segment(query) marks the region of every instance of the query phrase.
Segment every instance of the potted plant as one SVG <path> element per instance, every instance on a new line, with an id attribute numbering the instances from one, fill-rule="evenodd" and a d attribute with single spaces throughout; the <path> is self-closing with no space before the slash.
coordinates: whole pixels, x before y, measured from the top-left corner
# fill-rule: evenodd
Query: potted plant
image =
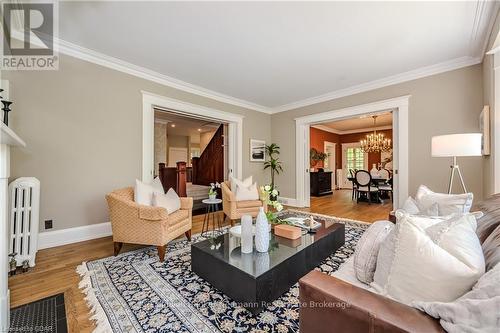
<path id="1" fill-rule="evenodd" d="M 209 200 L 215 200 L 217 196 L 217 188 L 218 190 L 221 186 L 220 183 L 216 182 L 217 183 L 211 183 L 210 186 L 209 193 L 208 191 Z"/>
<path id="2" fill-rule="evenodd" d="M 275 190 L 275 175 L 283 171 L 282 162 L 279 160 L 280 148 L 277 144 L 273 143 L 265 146 L 266 153 L 269 159 L 264 163 L 264 169 L 270 169 L 271 175 L 271 181 L 270 185 L 269 185 L 271 189 L 270 193 L 272 201 L 277 201 L 277 197 L 280 193 L 272 190 Z"/>
<path id="3" fill-rule="evenodd" d="M 274 224 L 281 224 L 285 222 L 276 215 L 283 210 L 283 205 L 277 200 L 278 192 L 275 188 L 274 190 L 271 185 L 260 186 L 261 198 L 264 200 L 264 204 L 268 206 L 268 210 L 266 214 L 267 220 L 268 218 L 269 223 Z"/>
<path id="4" fill-rule="evenodd" d="M 328 158 L 328 154 L 323 152 L 321 152 L 314 148 L 311 148 L 310 151 L 310 155 L 311 165 L 312 167 L 316 166 L 319 161 L 323 162 Z"/>

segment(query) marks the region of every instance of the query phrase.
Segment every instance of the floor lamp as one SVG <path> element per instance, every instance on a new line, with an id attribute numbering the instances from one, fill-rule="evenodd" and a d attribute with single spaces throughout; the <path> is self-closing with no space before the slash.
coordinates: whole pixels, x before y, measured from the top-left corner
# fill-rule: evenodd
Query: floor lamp
<path id="1" fill-rule="evenodd" d="M 458 164 L 457 163 L 457 157 L 474 156 L 481 156 L 481 149 L 482 133 L 468 133 L 464 134 L 456 134 L 436 136 L 432 137 L 432 157 L 452 157 L 451 173 L 448 188 L 448 193 L 451 193 L 455 173 L 458 174 L 463 191 L 467 192 L 463 177 Z"/>

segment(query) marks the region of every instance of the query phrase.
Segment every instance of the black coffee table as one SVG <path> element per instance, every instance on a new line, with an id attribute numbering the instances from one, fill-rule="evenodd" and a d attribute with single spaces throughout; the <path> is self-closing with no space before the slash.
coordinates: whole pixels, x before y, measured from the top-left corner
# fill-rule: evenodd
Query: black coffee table
<path id="1" fill-rule="evenodd" d="M 240 239 L 227 233 L 212 240 L 205 240 L 191 245 L 191 270 L 238 303 L 253 313 L 257 313 L 292 287 L 303 276 L 312 270 L 344 244 L 345 240 L 345 224 L 321 221 L 322 225 L 315 233 L 302 235 L 298 240 L 292 240 L 276 236 L 271 232 L 270 250 L 266 253 L 254 252 L 250 254 L 241 254 Z M 221 245 L 218 249 L 210 249 L 214 243 Z"/>

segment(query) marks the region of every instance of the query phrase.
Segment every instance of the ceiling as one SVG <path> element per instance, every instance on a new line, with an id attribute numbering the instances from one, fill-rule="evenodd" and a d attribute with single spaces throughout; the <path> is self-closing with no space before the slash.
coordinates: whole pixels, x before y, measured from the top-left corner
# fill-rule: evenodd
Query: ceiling
<path id="1" fill-rule="evenodd" d="M 234 104 L 269 113 L 278 112 L 396 83 L 481 62 L 491 25 L 499 7 L 497 2 L 468 1 L 420 2 L 114 2 L 59 2 L 59 36 L 61 40 L 60 51 L 180 89 Z"/>
<path id="2" fill-rule="evenodd" d="M 190 136 L 193 143 L 199 143 L 200 133 L 209 132 L 213 132 L 219 127 L 220 123 L 217 123 L 195 118 L 181 116 L 176 114 L 171 113 L 162 111 L 155 111 L 155 122 L 167 123 L 167 135 L 173 135 Z M 175 127 L 171 126 L 175 124 Z"/>
<path id="3" fill-rule="evenodd" d="M 362 132 L 375 128 L 373 127 L 381 128 L 392 128 L 392 114 L 393 113 L 389 112 L 381 113 L 375 115 L 377 116 L 376 123 L 375 127 L 372 115 L 366 115 L 359 117 L 346 119 L 332 122 L 322 123 L 320 126 L 316 125 L 314 127 L 325 130 L 330 130 L 335 133 L 340 134 L 345 134 L 357 132 Z"/>

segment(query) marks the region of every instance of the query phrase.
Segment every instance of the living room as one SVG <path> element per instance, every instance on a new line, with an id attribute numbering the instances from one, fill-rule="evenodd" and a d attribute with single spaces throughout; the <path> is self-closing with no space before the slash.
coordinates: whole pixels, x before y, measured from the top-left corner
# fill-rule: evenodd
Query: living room
<path id="1" fill-rule="evenodd" d="M 370 331 L 498 331 L 499 288 L 490 287 L 483 296 L 482 287 L 498 277 L 500 218 L 494 214 L 500 190 L 500 145 L 497 120 L 500 8 L 497 1 L 403 2 L 143 2 L 111 1 L 51 2 L 39 8 L 28 1 L 11 4 L 3 3 L 5 46 L 1 73 L 3 113 L 0 139 L 1 230 L 5 243 L 0 252 L 1 267 L 12 267 L 12 277 L 0 279 L 0 330 L 25 330 L 47 324 L 46 331 L 98 332 L 263 331 L 291 332 Z M 370 179 L 358 179 L 355 201 L 349 188 L 345 201 L 334 206 L 310 196 L 311 153 L 311 135 L 319 125 L 382 115 L 390 112 L 393 159 L 391 176 L 382 183 L 392 187 L 383 203 L 372 202 L 373 166 L 363 166 Z M 192 156 L 164 161 L 174 176 L 170 182 L 154 177 L 160 173 L 155 146 L 155 110 L 169 110 L 181 116 L 224 125 L 223 144 L 225 155 L 223 178 L 208 180 L 201 214 L 193 215 L 193 197 L 181 192 L 177 184 L 186 184 Z M 20 319 L 45 302 L 52 310 L 27 323 Z M 34 11 L 31 37 L 24 37 L 24 12 Z M 39 68 L 26 66 L 27 55 L 12 50 L 33 51 Z M 479 314 L 467 308 L 470 293 L 482 310 Z M 404 243 L 409 247 L 394 248 L 396 230 Z M 418 258 L 416 247 L 436 255 Z M 391 250 L 398 255 L 393 263 L 386 262 Z M 303 304 L 331 304 L 321 309 Z M 50 52 L 36 53 L 42 43 Z M 391 280 L 384 276 L 382 269 L 391 270 Z M 460 316 L 448 309 L 460 306 Z M 336 164 L 342 152 L 338 143 Z M 379 215 L 370 212 L 383 206 Z M 349 205 L 349 216 L 341 211 Z M 46 316 L 53 324 L 42 323 Z"/>

